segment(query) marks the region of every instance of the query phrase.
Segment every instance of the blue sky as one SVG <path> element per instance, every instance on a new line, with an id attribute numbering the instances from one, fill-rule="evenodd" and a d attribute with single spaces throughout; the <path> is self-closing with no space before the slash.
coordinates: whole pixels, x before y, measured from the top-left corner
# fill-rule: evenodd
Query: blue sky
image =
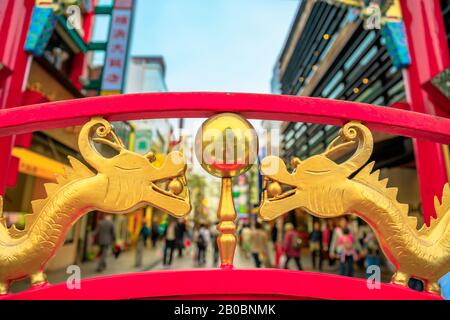
<path id="1" fill-rule="evenodd" d="M 138 0 L 131 50 L 131 55 L 164 55 L 167 68 L 166 80 L 169 91 L 221 91 L 270 93 L 270 82 L 273 67 L 283 45 L 299 4 L 299 0 Z"/>
<path id="2" fill-rule="evenodd" d="M 216 91 L 269 93 L 273 67 L 282 48 L 301 0 L 137 0 L 137 4 L 131 48 L 131 55 L 162 55 L 166 63 L 166 81 L 169 91 Z M 108 17 L 97 16 L 93 41 L 107 41 Z M 193 137 L 204 119 L 187 119 L 185 127 Z M 194 171 L 205 173 L 194 160 Z M 260 128 L 260 121 L 251 121 L 255 128 Z M 100 0 L 99 4 L 110 4 L 112 0 Z M 95 61 L 101 61 L 100 55 Z"/>

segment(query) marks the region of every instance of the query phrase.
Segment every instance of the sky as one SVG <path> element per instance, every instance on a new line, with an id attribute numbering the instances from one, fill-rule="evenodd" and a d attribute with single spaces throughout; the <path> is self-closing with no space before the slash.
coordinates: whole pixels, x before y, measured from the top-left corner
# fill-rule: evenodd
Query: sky
<path id="1" fill-rule="evenodd" d="M 270 93 L 270 85 L 273 68 L 282 49 L 301 0 L 138 0 L 131 42 L 131 56 L 152 55 L 160 55 L 164 57 L 166 65 L 166 83 L 169 91 L 208 91 Z M 97 23 L 94 34 L 94 41 L 105 41 L 108 27 L 108 19 L 97 18 Z M 185 127 L 193 137 L 205 119 L 186 119 Z M 250 120 L 257 131 L 261 126 L 260 121 Z M 203 172 L 194 158 L 194 172 Z M 100 4 L 108 4 L 112 0 L 100 0 Z"/>
<path id="2" fill-rule="evenodd" d="M 131 46 L 131 55 L 163 55 L 167 69 L 166 80 L 169 91 L 217 91 L 269 93 L 273 67 L 282 48 L 298 7 L 300 0 L 138 0 Z"/>

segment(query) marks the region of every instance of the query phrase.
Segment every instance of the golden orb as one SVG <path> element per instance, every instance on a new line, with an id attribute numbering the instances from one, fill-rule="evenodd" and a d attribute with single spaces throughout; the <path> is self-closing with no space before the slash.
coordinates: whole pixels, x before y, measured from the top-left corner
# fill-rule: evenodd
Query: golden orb
<path id="1" fill-rule="evenodd" d="M 183 190 L 183 186 L 181 182 L 177 179 L 172 179 L 174 180 L 171 180 L 168 186 L 169 191 L 176 195 L 180 194 Z"/>
<path id="2" fill-rule="evenodd" d="M 255 129 L 247 120 L 236 114 L 230 113 L 223 113 L 210 118 L 203 123 L 196 135 L 195 142 L 195 150 L 196 156 L 202 167 L 209 173 L 217 177 L 230 177 L 237 176 L 248 170 L 251 166 L 257 162 L 258 144 L 258 140 Z"/>
<path id="3" fill-rule="evenodd" d="M 267 190 L 270 196 L 274 197 L 280 195 L 282 193 L 282 189 L 279 183 L 277 182 L 273 182 L 269 184 Z"/>

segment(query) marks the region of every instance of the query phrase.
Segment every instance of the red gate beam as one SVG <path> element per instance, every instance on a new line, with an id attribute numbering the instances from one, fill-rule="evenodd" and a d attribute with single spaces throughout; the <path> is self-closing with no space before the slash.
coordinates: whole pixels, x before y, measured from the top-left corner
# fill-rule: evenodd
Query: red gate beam
<path id="1" fill-rule="evenodd" d="M 424 292 L 418 292 L 398 285 L 381 283 L 379 289 L 369 289 L 366 279 L 351 278 L 321 273 L 274 269 L 196 269 L 188 270 L 157 271 L 83 279 L 79 290 L 70 290 L 65 282 L 59 284 L 35 288 L 17 294 L 0 297 L 0 299 L 23 300 L 89 300 L 93 299 L 112 300 L 151 299 L 297 299 L 320 299 L 387 300 L 440 300 L 441 296 Z"/>
<path id="2" fill-rule="evenodd" d="M 208 117 L 214 114 L 222 112 L 232 112 L 239 113 L 245 117 L 252 119 L 276 120 L 298 122 L 307 122 L 340 126 L 351 120 L 361 121 L 373 130 L 416 138 L 429 140 L 445 144 L 450 144 L 450 119 L 414 112 L 392 108 L 379 107 L 367 104 L 335 100 L 306 97 L 259 94 L 227 93 L 148 93 L 144 94 L 136 94 L 96 97 L 55 102 L 0 110 L 0 136 L 4 136 L 83 124 L 95 116 L 102 116 L 111 121 L 141 119 L 186 118 Z"/>
<path id="3" fill-rule="evenodd" d="M 450 60 L 446 32 L 439 0 L 400 0 L 408 40 L 408 44 L 411 55 L 411 65 L 405 70 L 404 75 L 407 98 L 411 110 L 432 115 L 449 116 L 447 105 L 437 105 L 436 101 L 426 89 L 430 81 L 438 74 L 450 66 Z M 435 216 L 434 203 L 434 195 L 442 196 L 442 185 L 448 181 L 442 146 L 438 144 L 426 141 L 414 140 L 415 158 L 425 223 L 430 225 L 430 217 Z"/>

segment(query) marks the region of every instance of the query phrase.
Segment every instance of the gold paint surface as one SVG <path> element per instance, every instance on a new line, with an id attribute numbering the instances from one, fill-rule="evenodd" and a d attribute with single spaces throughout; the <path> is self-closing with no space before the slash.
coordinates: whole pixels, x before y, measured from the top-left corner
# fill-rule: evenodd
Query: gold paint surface
<path id="1" fill-rule="evenodd" d="M 219 221 L 218 229 L 220 233 L 217 240 L 218 242 L 220 258 L 222 267 L 233 266 L 233 262 L 236 245 L 236 234 L 235 236 L 236 229 L 235 220 L 237 216 L 236 213 L 232 196 L 232 179 L 226 177 L 222 179 L 221 193 L 219 205 L 217 213 L 217 217 Z"/>
<path id="2" fill-rule="evenodd" d="M 257 159 L 258 141 L 254 128 L 247 120 L 238 115 L 231 113 L 224 113 L 212 117 L 205 121 L 196 135 L 195 142 L 195 152 L 198 160 L 203 168 L 209 173 L 217 177 L 231 177 L 240 175 L 247 171 Z"/>
<path id="3" fill-rule="evenodd" d="M 196 135 L 195 144 L 195 149 L 197 158 L 203 168 L 212 175 L 222 179 L 220 200 L 217 215 L 219 222 L 218 229 L 219 233 L 218 240 L 217 238 L 221 263 L 221 267 L 233 267 L 233 262 L 236 245 L 236 228 L 235 221 L 237 217 L 232 196 L 232 177 L 240 175 L 246 172 L 257 159 L 258 147 L 258 139 L 255 131 L 253 127 L 247 120 L 236 114 L 230 113 L 223 113 L 212 117 L 204 122 L 202 126 Z"/>
<path id="4" fill-rule="evenodd" d="M 263 192 L 259 215 L 266 221 L 273 220 L 296 208 L 300 208 L 319 218 L 333 218 L 350 214 L 354 214 L 366 221 L 373 230 L 383 251 L 397 269 L 392 279 L 393 283 L 407 286 L 410 278 L 415 278 L 423 281 L 425 291 L 439 292 L 438 280 L 450 270 L 450 184 L 445 185 L 441 202 L 435 197 L 436 219 L 432 220 L 430 227 L 424 226 L 418 231 L 416 218 L 408 216 L 408 206 L 397 201 L 397 188 L 387 188 L 388 179 L 379 180 L 379 170 L 372 172 L 374 162 L 365 165 L 373 152 L 373 138 L 368 128 L 358 122 L 349 122 L 342 128 L 338 137 L 330 144 L 325 152 L 302 161 L 298 158 L 293 161 L 294 171 L 289 172 L 284 161 L 275 156 L 268 156 L 261 161 L 261 171 L 265 185 L 269 186 Z M 350 157 L 341 163 L 332 160 L 354 150 Z M 291 189 L 282 193 L 275 182 Z"/>
<path id="5" fill-rule="evenodd" d="M 57 183 L 46 184 L 47 199 L 32 201 L 33 215 L 27 215 L 25 229 L 17 230 L 14 225 L 8 229 L 4 218 L 0 214 L 0 294 L 7 294 L 11 281 L 29 277 L 33 285 L 41 284 L 47 280 L 43 271 L 46 265 L 63 241 L 72 224 L 83 215 L 94 210 L 114 214 L 125 214 L 146 206 L 156 207 L 176 217 L 183 217 L 191 211 L 190 199 L 185 176 L 186 164 L 182 154 L 178 152 L 171 152 L 159 167 L 154 166 L 152 154 L 143 155 L 127 150 L 113 130 L 112 125 L 102 118 L 94 118 L 82 127 L 78 141 L 80 152 L 89 167 L 74 158 L 69 157 L 71 167 L 67 169 L 65 175 L 56 177 Z M 169 181 L 170 189 L 166 190 L 159 186 Z M 107 151 L 109 156 L 102 155 Z M 2 206 L 0 201 L 0 211 Z"/>
<path id="6" fill-rule="evenodd" d="M 418 230 L 416 218 L 408 216 L 408 206 L 397 201 L 397 189 L 387 187 L 388 179 L 379 180 L 379 171 L 372 172 L 374 163 L 366 164 L 373 151 L 373 137 L 368 128 L 357 122 L 349 122 L 342 128 L 338 137 L 332 141 L 324 153 L 302 160 L 295 158 L 292 162 L 293 170 L 289 171 L 284 161 L 274 155 L 262 159 L 260 171 L 263 176 L 265 189 L 263 193 L 259 213 L 265 221 L 273 220 L 294 209 L 300 208 L 319 218 L 333 218 L 350 214 L 354 214 L 365 220 L 373 229 L 383 251 L 397 269 L 391 281 L 407 287 L 410 277 L 424 281 L 426 292 L 440 292 L 438 280 L 450 270 L 450 186 L 445 184 L 441 201 L 435 196 L 436 217 L 429 227 L 425 226 Z M 0 196 L 0 294 L 7 294 L 12 281 L 30 276 L 33 286 L 47 282 L 44 272 L 46 265 L 63 241 L 71 225 L 87 212 L 95 210 L 115 214 L 127 213 L 148 205 L 156 207 L 176 217 L 186 216 L 191 210 L 185 175 L 186 165 L 183 155 L 178 152 L 171 152 L 158 167 L 153 154 L 141 155 L 126 149 L 107 121 L 101 118 L 94 118 L 83 127 L 79 135 L 78 143 L 81 154 L 88 166 L 74 158 L 69 157 L 71 167 L 67 169 L 65 175 L 56 177 L 57 183 L 46 185 L 47 199 L 33 201 L 33 214 L 27 216 L 25 229 L 7 228 L 5 219 L 2 215 L 2 200 Z M 222 267 L 232 267 L 236 244 L 236 215 L 232 195 L 232 177 L 244 173 L 251 165 L 251 152 L 257 152 L 257 136 L 249 122 L 235 114 L 222 114 L 207 120 L 202 128 L 213 129 L 209 137 L 197 133 L 196 142 L 200 142 L 199 162 L 204 156 L 204 148 L 224 135 L 227 128 L 237 137 L 232 144 L 222 144 L 224 154 L 236 148 L 236 141 L 242 140 L 246 146 L 256 145 L 256 151 L 248 148 L 241 157 L 232 157 L 232 163 L 201 164 L 209 173 L 222 178 L 220 203 L 217 211 L 219 236 L 218 242 Z M 336 159 L 349 154 L 347 159 L 338 163 Z M 163 184 L 168 186 L 167 190 L 161 188 Z"/>

